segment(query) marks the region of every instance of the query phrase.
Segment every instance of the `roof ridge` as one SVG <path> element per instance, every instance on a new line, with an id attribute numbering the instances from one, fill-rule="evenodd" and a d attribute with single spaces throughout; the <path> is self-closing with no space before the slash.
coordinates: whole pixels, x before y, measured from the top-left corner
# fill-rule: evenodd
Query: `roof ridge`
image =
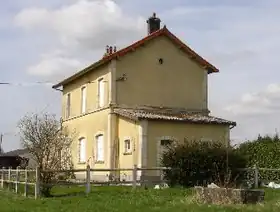
<path id="1" fill-rule="evenodd" d="M 88 66 L 82 70 L 71 76 L 52 86 L 55 89 L 68 83 L 80 77 L 88 72 L 97 68 L 100 66 L 109 62 L 113 59 L 123 56 L 139 47 L 145 43 L 153 39 L 162 35 L 166 36 L 178 45 L 178 47 L 184 51 L 190 58 L 196 62 L 205 69 L 209 69 L 207 73 L 219 72 L 219 70 L 214 66 L 204 59 L 188 46 L 184 43 L 172 33 L 168 30 L 166 26 L 164 26 L 164 27 L 135 42 L 126 47 L 123 48 L 109 55 L 107 55 L 102 58 L 96 62 Z"/>

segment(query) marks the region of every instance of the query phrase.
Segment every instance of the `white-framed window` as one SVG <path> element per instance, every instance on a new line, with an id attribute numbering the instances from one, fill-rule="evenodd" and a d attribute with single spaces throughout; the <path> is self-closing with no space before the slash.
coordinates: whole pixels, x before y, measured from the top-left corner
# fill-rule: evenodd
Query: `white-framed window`
<path id="1" fill-rule="evenodd" d="M 86 88 L 84 85 L 81 89 L 81 112 L 84 113 L 86 112 Z"/>
<path id="2" fill-rule="evenodd" d="M 132 143 L 130 138 L 126 138 L 124 141 L 124 153 L 131 153 L 132 151 Z"/>
<path id="3" fill-rule="evenodd" d="M 79 148 L 79 157 L 78 159 L 79 163 L 85 163 L 86 161 L 86 139 L 84 138 L 80 138 L 79 141 L 78 150 Z"/>
<path id="4" fill-rule="evenodd" d="M 102 78 L 98 80 L 98 107 L 103 107 L 105 103 L 105 88 L 104 79 Z"/>
<path id="5" fill-rule="evenodd" d="M 96 136 L 96 161 L 99 162 L 104 162 L 104 135 L 102 134 L 100 134 Z"/>
<path id="6" fill-rule="evenodd" d="M 71 111 L 71 95 L 69 92 L 66 96 L 66 109 L 65 113 L 66 112 L 65 116 L 67 117 L 65 118 L 69 118 L 71 114 L 70 115 Z"/>

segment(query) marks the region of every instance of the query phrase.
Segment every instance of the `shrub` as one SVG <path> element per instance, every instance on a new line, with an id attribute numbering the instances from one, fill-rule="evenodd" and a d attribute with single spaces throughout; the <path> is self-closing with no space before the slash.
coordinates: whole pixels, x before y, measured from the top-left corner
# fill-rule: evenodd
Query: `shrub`
<path id="1" fill-rule="evenodd" d="M 237 149 L 238 152 L 246 157 L 248 167 L 252 167 L 255 165 L 262 168 L 270 168 L 279 169 L 280 167 L 280 140 L 278 135 L 277 134 L 273 136 L 260 136 L 260 134 L 256 140 L 254 140 L 245 142 L 241 144 L 240 145 Z M 280 177 L 280 172 L 267 171 L 261 170 L 259 173 L 259 182 L 264 181 L 279 181 Z"/>
<path id="2" fill-rule="evenodd" d="M 173 144 L 168 146 L 162 157 L 162 165 L 166 167 L 171 167 L 172 169 L 164 172 L 165 179 L 168 181 L 171 186 L 179 185 L 187 187 L 198 185 L 201 185 L 212 182 L 220 186 L 229 187 L 227 186 L 239 185 L 243 179 L 243 174 L 237 168 L 245 168 L 246 164 L 246 159 L 231 147 L 226 148 L 226 146 L 219 142 L 186 141 L 181 144 Z"/>

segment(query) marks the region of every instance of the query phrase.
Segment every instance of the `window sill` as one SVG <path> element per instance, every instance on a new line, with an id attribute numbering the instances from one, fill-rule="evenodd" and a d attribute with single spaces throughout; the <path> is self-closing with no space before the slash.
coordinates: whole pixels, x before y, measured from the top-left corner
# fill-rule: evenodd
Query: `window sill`
<path id="1" fill-rule="evenodd" d="M 132 155 L 132 152 L 124 152 L 123 155 Z"/>
<path id="2" fill-rule="evenodd" d="M 104 164 L 106 162 L 102 161 L 95 161 L 95 164 Z"/>

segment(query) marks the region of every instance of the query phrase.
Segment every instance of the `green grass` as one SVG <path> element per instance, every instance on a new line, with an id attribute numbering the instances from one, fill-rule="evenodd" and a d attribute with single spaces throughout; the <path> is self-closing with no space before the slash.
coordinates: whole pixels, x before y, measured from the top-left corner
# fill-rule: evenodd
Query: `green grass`
<path id="1" fill-rule="evenodd" d="M 0 191 L 0 212 L 12 211 L 21 212 L 39 211 L 56 212 L 63 211 L 72 212 L 90 212 L 88 211 L 113 212 L 117 211 L 124 212 L 139 212 L 137 211 L 146 212 L 155 211 L 166 212 L 172 211 L 181 212 L 185 211 L 192 212 L 230 212 L 241 211 L 245 212 L 250 211 L 262 211 L 266 212 L 276 211 L 280 211 L 280 191 L 276 190 L 266 190 L 265 199 L 265 203 L 257 205 L 230 205 L 226 206 L 204 205 L 198 204 L 193 201 L 192 191 L 183 189 L 167 189 L 159 190 L 151 189 L 147 190 L 141 189 L 134 190 L 130 187 L 92 187 L 92 191 L 87 197 L 84 193 L 84 187 L 75 187 L 67 188 L 53 188 L 53 194 L 55 197 L 49 198 L 45 198 L 34 200 L 34 197 L 25 198 L 7 191 Z M 71 196 L 66 195 L 71 194 Z"/>

